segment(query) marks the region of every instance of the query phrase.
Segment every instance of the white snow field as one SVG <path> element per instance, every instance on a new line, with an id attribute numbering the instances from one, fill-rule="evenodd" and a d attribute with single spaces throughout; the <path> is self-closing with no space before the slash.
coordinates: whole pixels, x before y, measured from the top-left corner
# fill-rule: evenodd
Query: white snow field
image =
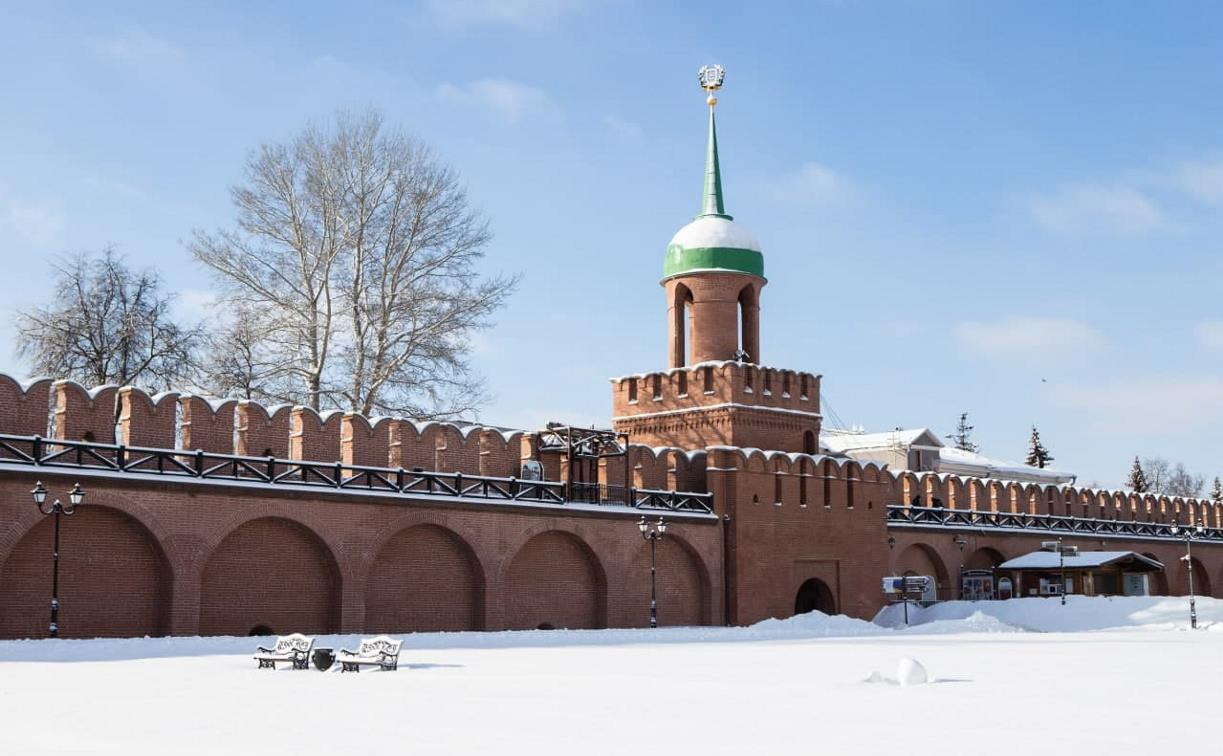
<path id="1" fill-rule="evenodd" d="M 687 754 L 1010 754 L 1059 753 L 1158 754 L 1210 752 L 1223 742 L 1223 599 L 1198 599 L 1200 631 L 1189 632 L 1187 599 L 1071 599 L 1065 608 L 1055 598 L 947 604 L 910 612 L 912 621 L 930 621 L 902 629 L 816 613 L 744 628 L 407 634 L 398 672 L 330 672 L 257 669 L 250 655 L 260 638 L 195 638 L 0 642 L 0 754 L 460 754 L 464 753 Z M 356 637 L 323 636 L 317 645 L 353 645 Z M 898 608 L 881 612 L 880 622 L 890 624 Z M 1035 632 L 1046 628 L 1079 632 Z"/>

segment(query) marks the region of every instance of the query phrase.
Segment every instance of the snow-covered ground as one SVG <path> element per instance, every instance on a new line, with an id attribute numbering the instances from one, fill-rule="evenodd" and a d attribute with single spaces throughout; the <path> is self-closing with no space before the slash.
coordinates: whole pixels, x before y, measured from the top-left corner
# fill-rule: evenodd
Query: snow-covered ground
<path id="1" fill-rule="evenodd" d="M 1223 721 L 1217 715 L 1223 683 L 1223 600 L 1198 599 L 1201 632 L 1188 632 L 1186 599 L 1072 599 L 1066 607 L 1046 598 L 980 603 L 953 602 L 909 614 L 915 625 L 903 630 L 819 613 L 742 628 L 407 634 L 399 672 L 349 674 L 257 669 L 250 655 L 257 638 L 0 641 L 0 754 L 147 754 L 634 753 L 1025 754 L 1051 751 L 1118 754 L 1194 752 L 1223 741 Z M 898 665 L 905 658 L 917 659 L 930 677 L 927 684 L 898 685 L 894 678 L 921 679 Z M 329 637 L 319 645 L 350 645 L 354 638 Z M 887 609 L 877 621 L 891 625 L 897 612 Z"/>

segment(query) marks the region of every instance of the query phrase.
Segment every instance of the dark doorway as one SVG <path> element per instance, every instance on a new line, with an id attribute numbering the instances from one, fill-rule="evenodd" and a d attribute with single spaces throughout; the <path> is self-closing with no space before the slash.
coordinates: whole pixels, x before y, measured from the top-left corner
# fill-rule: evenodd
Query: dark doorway
<path id="1" fill-rule="evenodd" d="M 803 614 L 815 610 L 828 614 L 835 614 L 836 609 L 834 596 L 826 584 L 821 580 L 813 578 L 804 582 L 797 593 L 795 604 L 795 614 Z"/>
<path id="2" fill-rule="evenodd" d="M 814 431 L 806 431 L 804 434 L 803 449 L 805 454 L 814 455 L 818 452 L 816 437 Z"/>
<path id="3" fill-rule="evenodd" d="M 263 625 L 256 625 L 249 631 L 248 636 L 270 636 L 274 634 L 270 627 Z"/>

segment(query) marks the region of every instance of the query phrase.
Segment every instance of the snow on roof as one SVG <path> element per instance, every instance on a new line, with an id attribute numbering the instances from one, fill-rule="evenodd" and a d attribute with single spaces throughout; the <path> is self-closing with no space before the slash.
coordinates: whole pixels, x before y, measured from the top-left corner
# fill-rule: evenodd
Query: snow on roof
<path id="1" fill-rule="evenodd" d="M 1162 563 L 1138 553 L 1130 551 L 1081 551 L 1074 555 L 1066 555 L 1064 564 L 1067 569 L 1079 569 L 1101 567 L 1118 562 L 1133 561 L 1139 564 L 1133 565 L 1143 571 L 1164 570 Z M 1059 553 L 1051 551 L 1035 551 L 1007 561 L 999 565 L 998 569 L 1059 569 L 1061 565 Z"/>
<path id="2" fill-rule="evenodd" d="M 1028 479 L 1048 480 L 1050 482 L 1068 482 L 1074 480 L 1074 474 L 1047 468 L 1038 468 L 1008 461 L 996 460 L 977 453 L 951 447 L 944 447 L 939 450 L 940 463 L 938 469 L 945 472 L 970 474 L 979 477 L 991 477 L 1003 479 L 1018 476 Z"/>
<path id="3" fill-rule="evenodd" d="M 917 428 L 913 429 L 897 429 L 893 431 L 878 433 L 840 432 L 822 432 L 820 442 L 833 452 L 843 452 L 851 450 L 883 448 L 899 448 L 915 446 L 919 440 L 924 441 L 923 446 L 943 447 L 941 442 L 928 428 Z"/>

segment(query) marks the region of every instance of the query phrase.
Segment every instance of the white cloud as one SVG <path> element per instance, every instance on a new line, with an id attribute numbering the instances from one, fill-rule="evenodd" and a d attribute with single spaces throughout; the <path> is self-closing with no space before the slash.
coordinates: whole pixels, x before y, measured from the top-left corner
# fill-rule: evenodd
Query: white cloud
<path id="1" fill-rule="evenodd" d="M 45 201 L 31 200 L 13 196 L 0 187 L 0 236 L 12 234 L 31 244 L 39 246 L 52 246 L 62 241 L 66 225 L 64 214 L 57 205 Z"/>
<path id="2" fill-rule="evenodd" d="M 1053 401 L 1064 408 L 1081 414 L 1099 430 L 1135 432 L 1139 428 L 1142 432 L 1170 435 L 1217 427 L 1223 420 L 1223 378 L 1215 376 L 1150 376 L 1095 384 L 1056 386 L 1051 389 Z"/>
<path id="3" fill-rule="evenodd" d="M 508 121 L 515 122 L 525 113 L 551 109 L 551 102 L 546 92 L 538 88 L 517 82 L 500 79 L 484 79 L 461 86 L 443 82 L 437 89 L 437 93 L 440 98 L 454 102 L 479 106 L 495 111 Z"/>
<path id="4" fill-rule="evenodd" d="M 612 135 L 625 142 L 636 144 L 643 141 L 644 133 L 642 127 L 637 123 L 612 115 L 605 115 L 603 121 L 605 126 Z"/>
<path id="5" fill-rule="evenodd" d="M 1182 162 L 1171 171 L 1170 180 L 1172 184 L 1196 200 L 1210 205 L 1223 206 L 1223 154 L 1215 154 L 1199 160 Z"/>
<path id="6" fill-rule="evenodd" d="M 1026 316 L 1013 316 L 991 323 L 968 321 L 957 324 L 954 334 L 961 345 L 977 353 L 1005 359 L 1027 360 L 1037 356 L 1058 356 L 1096 350 L 1104 346 L 1105 340 L 1101 334 L 1085 323 L 1069 318 Z"/>
<path id="7" fill-rule="evenodd" d="M 1216 320 L 1214 321 L 1204 321 L 1198 324 L 1195 330 L 1199 340 L 1203 347 L 1210 350 L 1223 352 L 1223 321 Z"/>
<path id="8" fill-rule="evenodd" d="M 478 25 L 508 25 L 523 29 L 539 29 L 552 27 L 562 16 L 581 8 L 586 3 L 579 0 L 429 0 L 428 7 L 433 16 L 445 25 L 459 27 Z"/>
<path id="9" fill-rule="evenodd" d="M 96 49 L 105 56 L 127 63 L 165 63 L 183 58 L 184 54 L 182 50 L 167 40 L 140 30 L 134 30 L 122 34 L 98 39 L 94 42 Z"/>
<path id="10" fill-rule="evenodd" d="M 1169 224 L 1162 210 L 1153 199 L 1137 189 L 1118 183 L 1077 183 L 1064 185 L 1050 193 L 1028 198 L 1028 209 L 1036 223 L 1049 232 L 1069 235 L 1101 233 L 1130 236 L 1167 228 Z"/>
<path id="11" fill-rule="evenodd" d="M 827 206 L 841 204 L 856 198 L 859 192 L 854 183 L 846 176 L 821 163 L 812 161 L 802 165 L 796 173 L 780 178 L 773 182 L 772 193 L 777 201 L 794 203 L 813 206 Z"/>

